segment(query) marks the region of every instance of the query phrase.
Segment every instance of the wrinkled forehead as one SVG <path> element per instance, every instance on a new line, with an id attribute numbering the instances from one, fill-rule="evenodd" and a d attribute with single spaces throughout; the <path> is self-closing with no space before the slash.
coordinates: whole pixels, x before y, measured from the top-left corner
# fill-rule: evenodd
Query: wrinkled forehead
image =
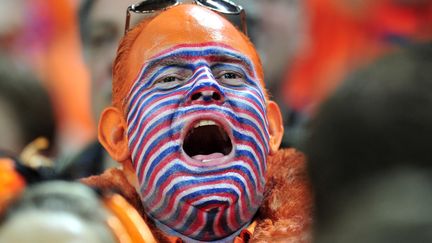
<path id="1" fill-rule="evenodd" d="M 219 59 L 220 63 L 226 60 L 242 62 L 248 69 L 256 74 L 258 80 L 263 84 L 262 69 L 256 50 L 246 37 L 229 22 L 225 18 L 214 12 L 205 8 L 192 4 L 183 4 L 165 11 L 160 14 L 150 21 L 138 36 L 133 45 L 128 64 L 131 70 L 130 77 L 136 77 L 142 66 L 151 62 L 159 61 L 165 59 L 175 59 L 177 54 L 177 59 L 190 60 L 195 60 L 199 58 L 206 59 Z"/>

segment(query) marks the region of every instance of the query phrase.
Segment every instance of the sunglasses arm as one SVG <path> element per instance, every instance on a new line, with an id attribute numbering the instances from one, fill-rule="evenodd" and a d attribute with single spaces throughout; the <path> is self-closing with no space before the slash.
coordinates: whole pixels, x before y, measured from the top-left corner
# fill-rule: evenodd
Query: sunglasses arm
<path id="1" fill-rule="evenodd" d="M 125 30 L 124 34 L 127 35 L 125 34 L 129 31 L 130 23 L 131 13 L 130 15 L 131 6 L 129 6 L 126 11 L 126 17 L 125 26 Z"/>
<path id="2" fill-rule="evenodd" d="M 241 9 L 240 14 L 241 27 L 245 35 L 248 36 L 247 26 L 246 19 L 246 14 L 244 10 L 245 9 Z"/>

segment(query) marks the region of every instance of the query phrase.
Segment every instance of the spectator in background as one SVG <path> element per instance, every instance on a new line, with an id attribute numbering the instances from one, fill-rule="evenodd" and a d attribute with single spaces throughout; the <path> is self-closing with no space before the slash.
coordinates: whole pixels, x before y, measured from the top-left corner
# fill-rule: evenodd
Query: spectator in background
<path id="1" fill-rule="evenodd" d="M 83 242 L 94 243 L 117 242 L 121 243 L 144 242 L 152 243 L 156 241 L 152 237 L 149 229 L 140 217 L 138 212 L 120 195 L 110 190 L 94 190 L 77 182 L 64 181 L 63 175 L 47 167 L 32 168 L 26 165 L 25 162 L 4 151 L 0 150 L 0 242 L 29 243 L 68 243 Z"/>
<path id="2" fill-rule="evenodd" d="M 136 0 L 83 0 L 80 6 L 79 14 L 81 38 L 83 45 L 84 56 L 91 76 L 91 83 L 92 111 L 94 119 L 98 122 L 101 111 L 107 106 L 111 104 L 112 72 L 112 65 L 117 49 L 118 44 L 124 33 L 124 26 L 125 12 L 118 9 L 124 10 L 130 5 L 137 2 Z M 109 156 L 104 149 L 99 143 L 96 138 L 87 146 L 74 158 L 65 165 L 63 169 L 66 174 L 71 178 L 81 178 L 102 173 L 107 168 L 116 166 L 116 164 Z"/>
<path id="3" fill-rule="evenodd" d="M 114 237 L 107 224 L 109 215 L 107 211 L 99 200 L 98 196 L 90 189 L 78 183 L 56 181 L 33 185 L 27 188 L 19 200 L 9 208 L 0 225 L 0 242 L 11 242 L 28 243 L 32 242 L 57 243 L 68 243 L 79 242 L 100 243 L 104 242 L 111 243 L 117 242 Z"/>
<path id="4" fill-rule="evenodd" d="M 432 166 L 431 162 L 432 140 L 432 95 L 432 43 L 417 45 L 384 57 L 372 65 L 352 76 L 328 99 L 322 104 L 312 123 L 305 150 L 309 160 L 309 170 L 315 194 L 315 242 L 321 243 L 358 242 L 432 242 L 432 215 L 431 206 L 432 200 Z"/>
<path id="5" fill-rule="evenodd" d="M 16 159 L 8 155 L 4 152 L 0 150 L 0 216 L 4 213 L 8 207 L 14 200 L 24 189 L 26 185 L 26 179 L 23 175 L 24 171 L 20 171 L 19 164 Z M 26 167 L 22 166 L 21 169 Z"/>
<path id="6" fill-rule="evenodd" d="M 336 88 L 348 73 L 371 62 L 378 57 L 393 49 L 402 47 L 411 43 L 432 39 L 432 1 L 426 0 L 369 0 L 359 1 L 349 0 L 345 1 L 335 0 L 303 0 L 306 23 L 306 40 L 296 52 L 292 62 L 288 64 L 284 78 L 283 97 L 290 111 L 288 129 L 293 136 L 289 136 L 290 145 L 298 146 L 304 136 L 304 126 L 319 104 Z"/>
<path id="7" fill-rule="evenodd" d="M 74 243 L 78 242 L 93 243 L 117 243 L 147 242 L 152 243 L 156 242 L 153 237 L 149 237 L 150 231 L 139 216 L 138 212 L 120 195 L 109 191 L 96 191 L 78 182 L 72 182 L 61 180 L 49 180 L 41 178 L 38 182 L 30 182 L 23 192 L 19 194 L 9 206 L 6 212 L 0 211 L 0 242 L 29 243 Z M 21 174 L 28 180 L 28 175 Z M 0 193 L 2 188 L 0 184 Z"/>
<path id="8" fill-rule="evenodd" d="M 39 137 L 44 137 L 48 139 L 51 145 L 48 155 L 52 155 L 55 151 L 55 122 L 50 99 L 46 91 L 32 74 L 18 69 L 8 61 L 0 59 L 0 149 L 8 151 L 16 155 L 20 154 L 25 146 Z"/>
<path id="9" fill-rule="evenodd" d="M 28 64 L 47 90 L 52 101 L 57 127 L 58 156 L 67 157 L 74 154 L 89 142 L 97 133 L 92 119 L 90 110 L 89 79 L 82 58 L 76 13 L 76 7 L 80 1 L 62 0 L 25 0 L 23 5 L 19 12 L 24 20 L 24 25 L 16 43 L 20 53 L 10 55 L 14 60 L 18 59 L 20 65 Z"/>
<path id="10" fill-rule="evenodd" d="M 5 151 L 0 150 L 0 218 L 10 206 L 14 204 L 17 199 L 26 188 L 28 185 L 36 183 L 53 178 L 56 176 L 51 167 L 44 167 L 34 168 L 27 165 L 27 163 L 15 156 Z"/>
<path id="11" fill-rule="evenodd" d="M 19 54 L 20 51 L 17 45 L 17 41 L 22 33 L 25 22 L 24 16 L 25 8 L 25 0 L 17 0 L 15 1 L 1 1 L 0 4 L 0 49 L 3 55 L 7 53 L 15 56 Z M 16 59 L 14 57 L 14 62 Z"/>
<path id="12" fill-rule="evenodd" d="M 281 86 L 285 68 L 290 64 L 298 49 L 302 47 L 306 42 L 307 19 L 305 15 L 305 5 L 302 0 L 268 0 L 266 1 L 255 1 L 258 9 L 255 15 L 257 27 L 257 34 L 254 41 L 261 55 L 265 74 L 266 74 L 266 83 L 270 92 L 280 99 L 281 92 L 278 92 Z"/>
<path id="13" fill-rule="evenodd" d="M 92 85 L 92 105 L 93 115 L 96 121 L 99 121 L 99 116 L 104 107 L 111 103 L 112 66 L 119 42 L 124 33 L 124 27 L 125 11 L 119 11 L 127 8 L 128 6 L 137 2 L 137 0 L 84 0 L 80 7 L 80 27 L 83 44 L 85 60 L 90 72 Z"/>
<path id="14" fill-rule="evenodd" d="M 294 58 L 300 49 L 305 48 L 308 44 L 309 40 L 307 35 L 308 31 L 308 18 L 306 10 L 307 4 L 302 0 L 271 0 L 267 1 L 256 1 L 258 11 L 256 12 L 257 20 L 257 27 L 259 35 L 256 35 L 256 42 L 257 48 L 261 55 L 268 89 L 281 108 L 284 119 L 284 123 L 285 131 L 281 146 L 286 147 L 295 146 L 299 145 L 297 139 L 300 136 L 297 128 L 290 125 L 299 121 L 293 121 L 294 117 L 291 116 L 290 107 L 286 105 L 285 101 L 286 97 L 284 97 L 285 93 L 281 92 L 281 88 L 283 85 L 283 81 L 286 70 L 290 68 Z"/>

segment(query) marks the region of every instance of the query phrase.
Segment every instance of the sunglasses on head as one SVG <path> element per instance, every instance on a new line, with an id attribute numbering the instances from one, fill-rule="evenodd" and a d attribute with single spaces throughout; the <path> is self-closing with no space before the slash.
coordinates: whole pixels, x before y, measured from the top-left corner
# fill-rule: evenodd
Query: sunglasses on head
<path id="1" fill-rule="evenodd" d="M 243 8 L 239 5 L 232 2 L 228 0 L 193 0 L 193 3 L 207 8 L 220 13 L 228 15 L 236 15 L 240 16 L 240 27 L 243 33 L 247 35 L 246 14 Z M 131 29 L 130 24 L 131 12 L 136 13 L 142 14 L 153 13 L 157 11 L 162 11 L 168 9 L 181 3 L 181 0 L 145 0 L 135 4 L 130 5 L 127 9 L 126 13 L 125 34 Z"/>

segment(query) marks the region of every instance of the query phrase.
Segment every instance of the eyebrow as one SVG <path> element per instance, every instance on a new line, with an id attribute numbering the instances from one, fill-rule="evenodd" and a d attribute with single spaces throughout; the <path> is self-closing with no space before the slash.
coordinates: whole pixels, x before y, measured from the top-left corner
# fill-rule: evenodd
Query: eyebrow
<path id="1" fill-rule="evenodd" d="M 248 65 L 249 64 L 240 58 L 234 56 L 224 55 L 213 55 L 215 56 L 211 56 L 212 63 L 228 62 L 229 63 L 237 63 L 239 62 L 244 63 Z"/>
<path id="2" fill-rule="evenodd" d="M 146 69 L 153 69 L 156 67 L 177 66 L 182 67 L 186 67 L 186 68 L 190 67 L 196 63 L 196 60 L 201 59 L 201 58 L 207 61 L 210 66 L 221 63 L 234 63 L 243 65 L 247 70 L 249 72 L 253 74 L 254 70 L 249 61 L 239 57 L 229 55 L 219 54 L 212 54 L 208 55 L 204 55 L 200 58 L 194 56 L 190 61 L 191 57 L 189 56 L 177 55 L 165 57 L 151 61 L 150 61 Z"/>
<path id="3" fill-rule="evenodd" d="M 165 58 L 164 58 L 151 61 L 148 66 L 149 69 L 153 69 L 155 67 L 177 66 L 187 66 L 191 64 L 192 63 L 184 58 L 177 56 L 171 57 L 173 56 Z"/>
<path id="4" fill-rule="evenodd" d="M 249 74 L 255 73 L 253 72 L 254 68 L 253 67 L 248 60 L 243 60 L 245 59 L 234 56 L 222 55 L 218 55 L 213 57 L 210 63 L 212 66 L 216 64 L 225 63 L 236 64 L 240 64 L 245 67 Z"/>

